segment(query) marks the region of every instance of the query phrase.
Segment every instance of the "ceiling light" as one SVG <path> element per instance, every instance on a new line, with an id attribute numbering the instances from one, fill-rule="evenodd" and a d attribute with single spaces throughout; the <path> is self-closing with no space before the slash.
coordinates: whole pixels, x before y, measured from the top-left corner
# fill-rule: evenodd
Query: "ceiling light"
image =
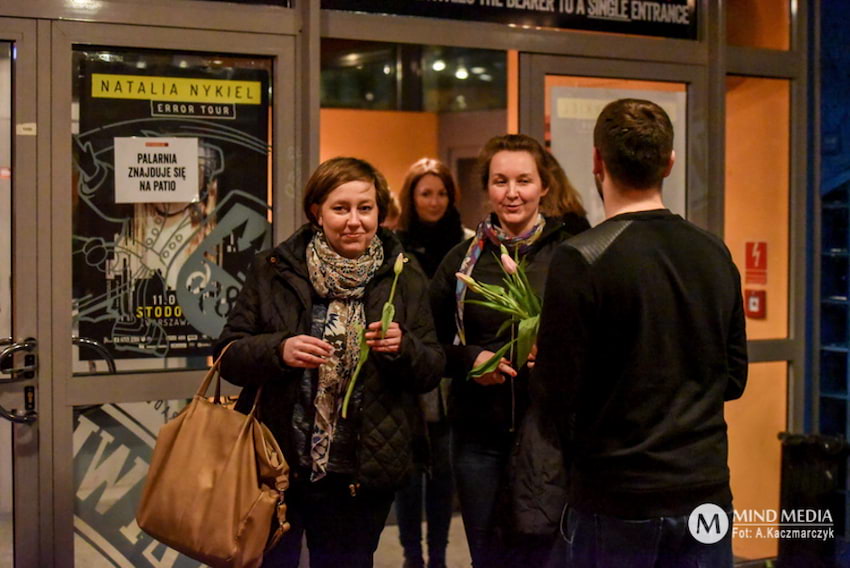
<path id="1" fill-rule="evenodd" d="M 463 80 L 467 79 L 469 77 L 469 73 L 465 67 L 460 67 L 456 70 L 455 75 L 457 79 Z"/>
<path id="2" fill-rule="evenodd" d="M 432 69 L 437 72 L 442 71 L 446 68 L 446 63 L 442 60 L 439 59 L 434 61 L 432 65 Z"/>
<path id="3" fill-rule="evenodd" d="M 474 74 L 481 74 L 485 72 L 486 70 L 485 68 L 480 66 L 475 66 L 477 67 L 473 67 L 469 70 Z"/>

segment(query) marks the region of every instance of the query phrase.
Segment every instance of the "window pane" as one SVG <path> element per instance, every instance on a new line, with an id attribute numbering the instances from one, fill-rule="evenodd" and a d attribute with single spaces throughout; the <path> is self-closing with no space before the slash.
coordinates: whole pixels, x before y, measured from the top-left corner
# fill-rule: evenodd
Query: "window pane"
<path id="1" fill-rule="evenodd" d="M 787 80 L 766 79 L 732 76 L 727 78 L 726 115 L 725 240 L 741 273 L 747 316 L 747 332 L 749 340 L 785 338 L 788 334 L 789 244 L 789 139 L 790 86 Z"/>
<path id="2" fill-rule="evenodd" d="M 790 46 L 790 0 L 734 0 L 723 3 L 726 7 L 727 35 L 727 44 L 736 46 L 788 50 Z"/>
<path id="3" fill-rule="evenodd" d="M 211 342 L 219 335 L 229 310 L 245 278 L 245 268 L 256 252 L 271 245 L 270 206 L 270 92 L 272 59 L 266 58 L 86 47 L 74 50 L 73 151 L 73 309 L 76 343 L 75 374 L 104 372 L 103 358 L 114 360 L 118 371 L 205 367 Z"/>

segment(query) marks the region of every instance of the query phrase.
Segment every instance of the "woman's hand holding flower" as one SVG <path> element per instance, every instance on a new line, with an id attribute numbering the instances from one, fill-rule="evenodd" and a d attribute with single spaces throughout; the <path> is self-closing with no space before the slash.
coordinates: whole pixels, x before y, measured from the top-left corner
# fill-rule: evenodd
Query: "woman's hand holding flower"
<path id="1" fill-rule="evenodd" d="M 479 376 L 473 377 L 474 381 L 483 386 L 501 384 L 505 382 L 505 375 L 515 377 L 517 373 L 515 369 L 511 366 L 510 362 L 507 358 L 502 357 L 497 368 L 491 372 L 485 373 Z M 484 350 L 479 353 L 475 361 L 474 367 L 478 367 L 491 359 L 495 355 L 493 351 Z"/>
<path id="2" fill-rule="evenodd" d="M 403 333 L 397 321 L 389 324 L 382 339 L 381 332 L 382 321 L 370 323 L 365 334 L 367 344 L 374 352 L 393 353 L 398 353 L 401 347 Z"/>
<path id="3" fill-rule="evenodd" d="M 285 364 L 291 367 L 308 368 L 316 368 L 325 363 L 333 353 L 333 347 L 328 343 L 318 338 L 307 335 L 297 335 L 287 339 L 281 344 L 280 349 L 282 359 Z"/>

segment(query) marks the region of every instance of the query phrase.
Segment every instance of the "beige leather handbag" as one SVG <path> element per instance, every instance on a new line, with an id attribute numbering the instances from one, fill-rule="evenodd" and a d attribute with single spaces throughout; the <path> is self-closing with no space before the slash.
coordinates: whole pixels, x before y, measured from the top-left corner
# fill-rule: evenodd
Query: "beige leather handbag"
<path id="1" fill-rule="evenodd" d="M 278 444 L 268 429 L 255 418 L 260 388 L 249 415 L 245 415 L 221 405 L 220 396 L 220 356 L 207 374 L 192 401 L 180 414 L 160 429 L 137 514 L 138 525 L 148 534 L 183 554 L 213 567 L 252 568 L 261 566 L 264 551 L 275 545 L 289 526 L 285 519 L 284 491 L 288 488 L 289 469 Z M 213 376 L 216 380 L 215 396 L 212 402 L 205 397 Z M 272 522 L 277 526 L 272 533 Z"/>

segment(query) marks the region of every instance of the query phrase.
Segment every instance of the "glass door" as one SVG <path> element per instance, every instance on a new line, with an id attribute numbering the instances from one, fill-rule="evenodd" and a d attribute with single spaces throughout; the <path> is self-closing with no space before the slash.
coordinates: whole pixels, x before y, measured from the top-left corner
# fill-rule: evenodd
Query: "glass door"
<path id="1" fill-rule="evenodd" d="M 598 224 L 604 217 L 601 200 L 598 195 L 592 175 L 593 128 L 599 113 L 607 103 L 620 98 L 649 99 L 661 105 L 671 117 L 675 131 L 674 150 L 676 154 L 676 165 L 664 185 L 664 201 L 668 208 L 700 224 L 705 223 L 704 210 L 707 192 L 705 160 L 691 159 L 706 152 L 706 141 L 692 134 L 705 130 L 705 113 L 700 99 L 705 91 L 697 68 L 678 65 L 642 63 L 638 66 L 632 63 L 578 58 L 522 54 L 520 60 L 520 129 L 545 141 L 548 148 L 560 163 L 580 194 L 591 225 Z"/>
<path id="2" fill-rule="evenodd" d="M 39 539 L 45 518 L 40 513 L 41 474 L 39 452 L 45 441 L 41 417 L 46 411 L 39 392 L 43 384 L 38 366 L 38 338 L 37 265 L 22 259 L 33 257 L 37 246 L 36 162 L 36 100 L 25 94 L 35 92 L 36 26 L 33 21 L 0 19 L 0 566 L 27 566 L 44 565 L 45 558 L 39 555 Z"/>
<path id="3" fill-rule="evenodd" d="M 135 523 L 135 513 L 159 428 L 178 413 L 198 387 L 216 339 L 255 254 L 293 230 L 297 214 L 293 194 L 275 190 L 294 171 L 294 39 L 289 36 L 153 28 L 60 22 L 52 23 L 52 201 L 68 205 L 52 209 L 52 316 L 54 371 L 54 482 L 56 566 L 199 566 L 143 533 Z"/>

